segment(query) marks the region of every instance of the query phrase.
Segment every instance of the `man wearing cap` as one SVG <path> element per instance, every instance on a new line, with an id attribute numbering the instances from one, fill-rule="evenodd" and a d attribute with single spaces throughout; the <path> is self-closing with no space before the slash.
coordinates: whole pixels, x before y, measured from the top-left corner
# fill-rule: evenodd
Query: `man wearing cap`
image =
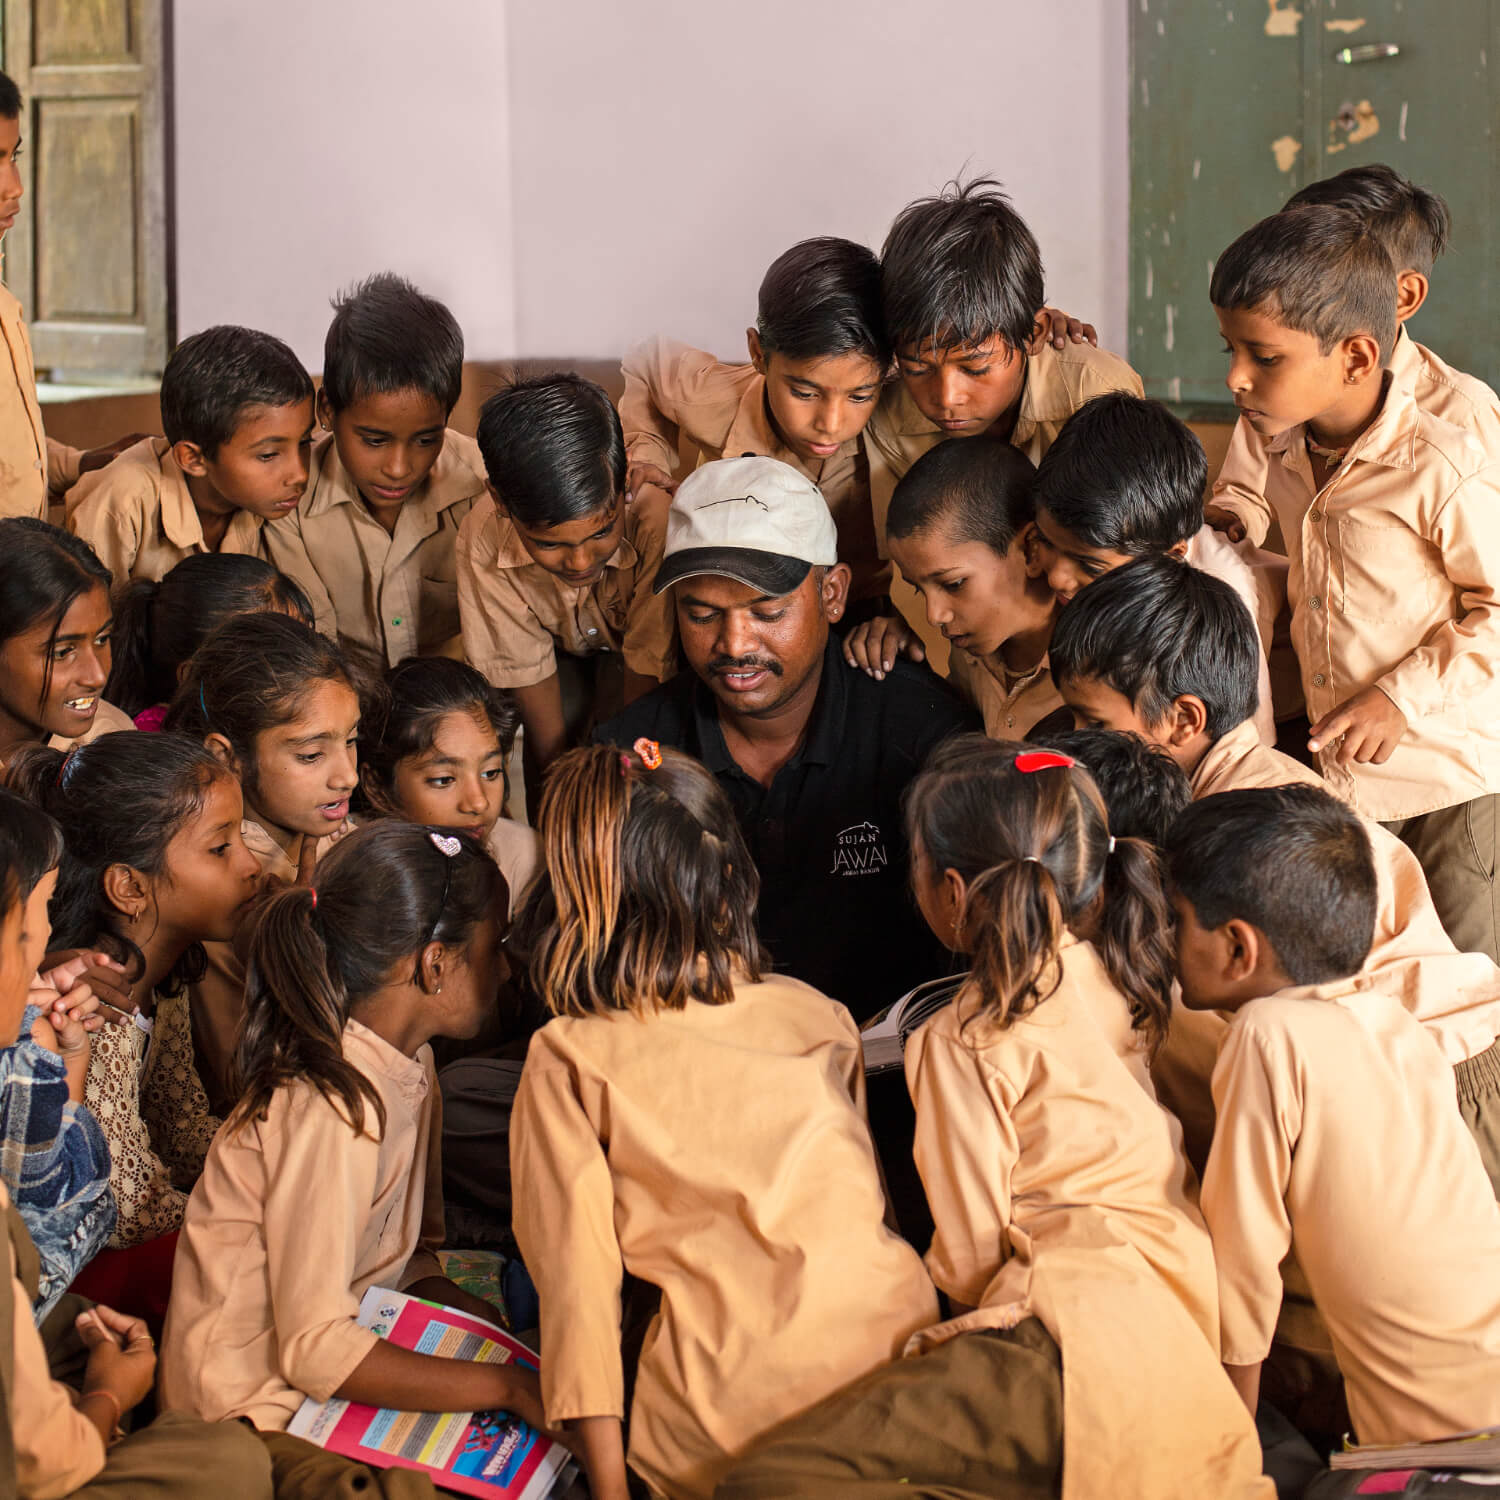
<path id="1" fill-rule="evenodd" d="M 639 699 L 595 731 L 595 740 L 628 746 L 642 735 L 694 755 L 714 774 L 729 797 L 761 877 L 759 928 L 777 966 L 841 1001 L 862 1021 L 922 981 L 949 971 L 953 963 L 932 938 L 909 896 L 909 863 L 900 806 L 902 793 L 936 743 L 955 732 L 980 728 L 978 720 L 927 667 L 902 660 L 880 683 L 846 664 L 830 630 L 845 611 L 851 571 L 837 559 L 835 523 L 815 484 L 789 465 L 759 456 L 706 463 L 683 481 L 673 499 L 655 591 L 672 590 L 686 672 Z"/>

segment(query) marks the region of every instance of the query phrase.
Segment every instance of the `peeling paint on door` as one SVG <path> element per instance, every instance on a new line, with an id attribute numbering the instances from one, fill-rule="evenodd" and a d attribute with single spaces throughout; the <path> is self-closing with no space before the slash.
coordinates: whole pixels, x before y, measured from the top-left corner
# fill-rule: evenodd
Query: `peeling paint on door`
<path id="1" fill-rule="evenodd" d="M 1358 143 L 1376 135 L 1382 127 L 1370 101 L 1365 99 L 1354 106 L 1352 113 L 1346 105 L 1329 123 L 1329 139 L 1325 149 L 1326 154 L 1335 154 L 1344 150 L 1346 146 Z M 1338 139 L 1342 132 L 1344 139 Z"/>
<path id="2" fill-rule="evenodd" d="M 1278 169 L 1282 173 L 1290 173 L 1302 148 L 1301 142 L 1288 134 L 1271 142 L 1270 147 L 1274 154 Z"/>
<path id="3" fill-rule="evenodd" d="M 1358 31 L 1366 25 L 1366 18 L 1357 18 L 1332 20 L 1324 21 L 1325 31 L 1348 34 Z"/>
<path id="4" fill-rule="evenodd" d="M 1266 35 L 1275 37 L 1280 36 L 1292 37 L 1298 34 L 1303 13 L 1294 7 L 1290 0 L 1267 0 L 1269 12 L 1264 29 Z"/>

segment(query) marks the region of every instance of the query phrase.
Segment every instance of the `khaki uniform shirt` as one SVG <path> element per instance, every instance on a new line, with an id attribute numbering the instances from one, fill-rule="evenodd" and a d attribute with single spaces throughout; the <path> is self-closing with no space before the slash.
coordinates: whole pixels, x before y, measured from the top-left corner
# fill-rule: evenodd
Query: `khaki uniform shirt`
<path id="1" fill-rule="evenodd" d="M 1500 970 L 1484 955 L 1457 951 L 1438 918 L 1421 867 L 1408 847 L 1383 827 L 1366 819 L 1364 825 L 1374 858 L 1378 899 L 1374 937 L 1365 972 L 1379 975 L 1383 989 L 1394 996 L 1426 1028 L 1452 1067 L 1484 1051 L 1500 1036 Z M 1223 1014 L 1177 1008 L 1167 1040 L 1153 1064 L 1153 1076 L 1164 1099 L 1184 1123 L 1191 1158 L 1202 1161 L 1214 1126 L 1208 1083 L 1227 1024 Z M 1318 775 L 1303 764 L 1260 743 L 1253 725 L 1246 721 L 1221 737 L 1201 761 L 1191 777 L 1194 800 L 1222 792 L 1294 785 L 1323 785 Z"/>
<path id="2" fill-rule="evenodd" d="M 1266 440 L 1263 495 L 1222 488 L 1217 500 L 1237 514 L 1258 546 L 1274 517 L 1288 546 L 1292 632 L 1309 718 L 1314 722 L 1368 686 L 1378 686 L 1406 716 L 1409 728 L 1387 763 L 1337 766 L 1334 745 L 1320 754 L 1320 767 L 1331 789 L 1368 817 L 1383 821 L 1403 819 L 1468 801 L 1500 788 L 1500 455 L 1486 452 L 1471 434 L 1422 411 L 1412 396 L 1388 378 L 1384 406 L 1331 479 L 1315 493 L 1302 426 Z M 1227 461 L 1220 485 L 1235 479 Z"/>
<path id="3" fill-rule="evenodd" d="M 652 463 L 672 475 L 678 464 L 678 445 L 682 433 L 700 450 L 700 463 L 752 454 L 776 459 L 793 467 L 819 487 L 837 526 L 839 558 L 854 572 L 853 598 L 882 594 L 889 577 L 889 567 L 877 553 L 870 496 L 869 462 L 859 438 L 850 440 L 829 458 L 809 465 L 787 446 L 773 425 L 766 401 L 764 377 L 750 364 L 722 364 L 709 354 L 658 336 L 634 348 L 621 364 L 626 383 L 619 407 L 630 462 Z"/>
<path id="4" fill-rule="evenodd" d="M 15 1247 L 5 1229 L 5 1221 L 16 1214 L 4 1185 L 0 1182 L 0 1234 L 4 1234 L 9 1287 L 0 1286 L 0 1296 L 10 1295 L 10 1376 L 3 1393 L 7 1406 L 16 1480 L 19 1494 L 31 1500 L 62 1500 L 95 1478 L 105 1466 L 106 1452 L 96 1427 L 74 1404 L 74 1392 L 51 1377 L 47 1353 L 34 1320 L 32 1299 L 21 1279 Z"/>
<path id="5" fill-rule="evenodd" d="M 371 1286 L 402 1288 L 441 1271 L 435 1254 L 443 1239 L 440 1096 L 428 1046 L 409 1058 L 353 1019 L 344 1027 L 344 1056 L 375 1088 L 387 1111 L 384 1135 L 376 1141 L 377 1118 L 366 1100 L 366 1131 L 356 1135 L 344 1115 L 307 1081 L 279 1088 L 264 1118 L 216 1138 L 186 1212 L 177 1251 L 171 1303 L 163 1336 L 157 1393 L 164 1407 L 212 1421 L 245 1418 L 261 1430 L 283 1431 L 305 1397 L 330 1399 L 372 1348 L 379 1336 L 356 1322 L 360 1299 Z"/>
<path id="6" fill-rule="evenodd" d="M 82 453 L 45 437 L 31 346 L 18 299 L 7 289 L 0 286 L 0 333 L 8 358 L 8 367 L 0 360 L 0 458 L 0 517 L 29 516 L 46 520 L 49 500 L 58 500 L 78 478 Z"/>
<path id="7" fill-rule="evenodd" d="M 1018 414 L 1010 441 L 1036 464 L 1047 451 L 1068 418 L 1091 397 L 1111 391 L 1125 391 L 1138 396 L 1144 394 L 1140 378 L 1122 358 L 1083 343 L 1058 351 L 1049 342 L 1039 352 L 1027 355 L 1027 373 Z M 895 485 L 920 456 L 945 438 L 944 432 L 925 417 L 899 381 L 888 387 L 865 433 L 871 463 L 871 496 L 880 555 L 886 556 L 885 522 Z"/>
<path id="8" fill-rule="evenodd" d="M 667 496 L 654 487 L 628 507 L 621 542 L 599 581 L 587 589 L 574 589 L 530 559 L 508 517 L 501 517 L 488 494 L 473 507 L 460 529 L 457 544 L 458 595 L 465 656 L 494 686 L 514 688 L 537 684 L 555 674 L 557 651 L 582 657 L 606 651 L 622 651 L 626 667 L 640 675 L 666 680 L 675 666 L 676 630 L 670 591 L 654 596 L 651 589 L 664 548 Z"/>
<path id="9" fill-rule="evenodd" d="M 486 495 L 485 471 L 475 440 L 449 429 L 440 454 L 422 489 L 402 503 L 393 533 L 387 533 L 370 512 L 341 461 L 331 433 L 314 445 L 307 489 L 299 509 L 270 523 L 265 532 L 266 553 L 275 566 L 302 586 L 314 608 L 318 629 L 377 657 L 384 668 L 412 654 L 459 654 L 459 620 L 456 569 L 456 544 L 459 527 L 476 502 Z"/>
<path id="10" fill-rule="evenodd" d="M 112 574 L 116 588 L 133 579 L 158 580 L 188 556 L 207 551 L 201 520 L 166 438 L 147 438 L 121 453 L 106 466 L 85 476 L 68 496 L 67 529 L 90 544 Z M 264 556 L 262 518 L 242 509 L 232 515 L 218 552 Z"/>
<path id="11" fill-rule="evenodd" d="M 1237 546 L 1205 524 L 1189 541 L 1186 559 L 1191 565 L 1214 576 L 1232 587 L 1249 609 L 1261 642 L 1257 690 L 1257 706 L 1253 719 L 1263 744 L 1274 745 L 1276 737 L 1275 718 L 1268 658 L 1275 621 L 1286 598 L 1286 562 L 1241 542 Z"/>
<path id="12" fill-rule="evenodd" d="M 1033 1011 L 1000 1030 L 976 1016 L 977 996 L 970 989 L 910 1038 L 904 1064 L 917 1118 L 914 1152 L 936 1225 L 927 1264 L 939 1289 L 976 1310 L 923 1333 L 911 1346 L 919 1351 L 958 1334 L 1039 1318 L 1060 1345 L 1063 1369 L 1063 1496 L 1081 1500 L 1114 1493 L 1163 1497 L 1266 1495 L 1252 1422 L 1218 1366 L 1217 1288 L 1212 1251 L 1175 1121 L 1156 1103 L 1124 999 L 1111 983 L 1093 947 L 1069 938 L 1060 952 L 1061 986 Z"/>
<path id="13" fill-rule="evenodd" d="M 934 1320 L 937 1301 L 917 1254 L 886 1226 L 884 1193 L 864 1116 L 864 1073 L 858 1033 L 846 1010 L 799 981 L 777 975 L 759 984 L 737 983 L 733 1003 L 653 1015 L 554 1019 L 533 1037 L 514 1106 L 511 1147 L 516 1232 L 540 1293 L 544 1357 L 541 1378 L 549 1424 L 587 1415 L 625 1415 L 619 1333 L 621 1268 L 662 1289 L 661 1305 L 640 1357 L 631 1415 L 629 1460 L 652 1487 L 672 1500 L 709 1496 L 734 1458 L 766 1430 L 896 1356 L 910 1335 Z"/>
<path id="14" fill-rule="evenodd" d="M 1212 1081 L 1219 1122 L 1202 1192 L 1217 1255 L 1224 1361 L 1239 1365 L 1257 1364 L 1270 1350 L 1283 1290 L 1279 1265 L 1294 1250 L 1333 1342 L 1360 1443 L 1417 1442 L 1500 1423 L 1500 1210 L 1474 1140 L 1455 1106 L 1451 1066 L 1396 999 L 1383 993 L 1376 974 L 1334 984 L 1296 989 L 1250 1002 L 1234 1014 Z"/>
<path id="15" fill-rule="evenodd" d="M 542 864 L 541 844 L 537 832 L 528 826 L 502 814 L 485 840 L 485 847 L 505 877 L 509 894 L 509 911 L 513 916 Z"/>
<path id="16" fill-rule="evenodd" d="M 1062 705 L 1062 698 L 1055 685 L 1046 655 L 1030 673 L 1012 674 L 994 657 L 978 658 L 961 649 L 953 649 L 949 656 L 949 680 L 961 695 L 982 714 L 986 736 L 999 740 L 1022 740 L 1035 725 Z"/>

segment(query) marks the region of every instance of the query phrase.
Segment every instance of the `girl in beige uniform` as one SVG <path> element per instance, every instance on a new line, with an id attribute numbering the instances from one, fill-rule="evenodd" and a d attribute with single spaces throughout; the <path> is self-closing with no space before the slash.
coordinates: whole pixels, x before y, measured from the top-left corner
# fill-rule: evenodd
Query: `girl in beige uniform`
<path id="1" fill-rule="evenodd" d="M 197 738 L 240 781 L 246 807 L 241 834 L 260 865 L 263 888 L 307 880 L 320 855 L 350 829 L 349 800 L 357 784 L 357 737 L 363 708 L 349 665 L 337 645 L 300 620 L 278 613 L 261 612 L 228 619 L 194 654 L 165 716 L 164 729 Z M 228 1075 L 243 1007 L 244 971 L 239 957 L 225 945 L 210 946 L 206 971 L 192 989 L 195 1040 L 214 1099 L 229 1105 Z"/>
<path id="2" fill-rule="evenodd" d="M 37 742 L 65 748 L 132 725 L 128 717 L 101 698 L 111 667 L 111 575 L 87 544 L 40 519 L 0 519 L 0 766 L 23 744 Z"/>
<path id="3" fill-rule="evenodd" d="M 1145 1063 L 1165 1030 L 1171 979 L 1169 931 L 1154 855 L 1137 839 L 1113 839 L 1091 777 L 1067 756 L 966 736 L 940 746 L 907 796 L 916 899 L 937 937 L 972 957 L 971 983 L 908 1043 L 905 1068 L 917 1115 L 914 1150 L 936 1225 L 927 1265 L 956 1316 L 910 1341 L 907 1358 L 789 1424 L 718 1488 L 719 1497 L 945 1497 L 1179 1500 L 1271 1495 L 1253 1425 L 1219 1366 L 1215 1262 L 1175 1123 L 1153 1097 Z"/>
<path id="4" fill-rule="evenodd" d="M 885 1198 L 863 1112 L 863 1069 L 858 1034 L 846 1010 L 800 982 L 770 975 L 753 926 L 758 882 L 723 791 L 694 760 L 641 739 L 630 754 L 605 746 L 575 750 L 554 765 L 542 797 L 541 830 L 547 868 L 520 919 L 533 982 L 555 1016 L 531 1041 L 511 1131 L 516 1232 L 540 1295 L 543 1393 L 549 1421 L 578 1428 L 595 1500 L 625 1500 L 627 1462 L 653 1493 L 679 1500 L 708 1496 L 737 1455 L 774 1425 L 889 1360 L 936 1314 L 935 1296 L 915 1252 L 885 1227 Z M 661 1291 L 661 1307 L 644 1337 L 626 1441 L 620 1330 L 622 1269 Z"/>
<path id="5" fill-rule="evenodd" d="M 20 753 L 9 768 L 7 782 L 59 821 L 66 841 L 50 915 L 58 947 L 106 953 L 123 964 L 135 1013 L 129 1024 L 102 1028 L 92 1040 L 84 1099 L 99 1120 L 110 1148 L 112 1189 L 119 1213 L 110 1249 L 125 1252 L 175 1232 L 217 1124 L 197 1071 L 185 988 L 202 966 L 204 942 L 230 942 L 255 893 L 259 869 L 240 836 L 240 786 L 206 751 L 175 735 L 116 735 L 66 752 L 40 747 Z M 161 1315 L 169 1266 L 145 1250 L 130 1260 L 135 1309 Z"/>

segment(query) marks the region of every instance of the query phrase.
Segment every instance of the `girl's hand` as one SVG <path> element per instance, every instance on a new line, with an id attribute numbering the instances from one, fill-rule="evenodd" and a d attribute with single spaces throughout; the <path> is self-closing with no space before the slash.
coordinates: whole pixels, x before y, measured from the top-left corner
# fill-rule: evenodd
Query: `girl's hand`
<path id="1" fill-rule="evenodd" d="M 99 1002 L 87 985 L 77 984 L 64 997 L 48 986 L 36 986 L 29 992 L 28 1003 L 43 1007 L 44 1013 L 33 1024 L 32 1037 L 42 1046 L 67 1058 L 86 1057 L 90 1050 L 90 1034 L 100 1029 L 106 1022 L 99 1012 Z"/>
<path id="2" fill-rule="evenodd" d="M 63 997 L 70 996 L 75 986 L 83 985 L 86 994 L 92 994 L 101 1024 L 127 1025 L 139 1009 L 132 999 L 123 964 L 104 953 L 90 950 L 72 949 L 48 954 L 42 961 L 41 982 Z M 91 1031 L 99 1029 L 96 1025 L 86 1028 Z"/>
<path id="3" fill-rule="evenodd" d="M 145 1322 L 100 1305 L 78 1316 L 75 1327 L 89 1352 L 82 1387 L 83 1396 L 99 1391 L 107 1392 L 119 1402 L 122 1413 L 133 1410 L 153 1388 L 157 1352 Z"/>
<path id="4" fill-rule="evenodd" d="M 899 655 L 904 655 L 916 662 L 925 661 L 925 649 L 918 638 L 900 618 L 880 616 L 859 624 L 846 635 L 843 646 L 844 658 L 849 665 L 859 668 L 877 680 L 882 680 L 892 670 Z"/>

